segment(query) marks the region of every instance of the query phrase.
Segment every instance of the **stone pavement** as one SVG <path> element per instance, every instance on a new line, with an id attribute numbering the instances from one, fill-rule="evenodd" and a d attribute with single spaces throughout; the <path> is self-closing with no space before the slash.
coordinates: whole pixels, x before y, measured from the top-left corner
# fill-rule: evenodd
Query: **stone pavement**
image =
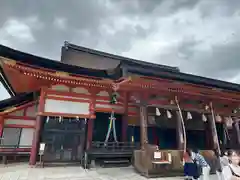
<path id="1" fill-rule="evenodd" d="M 85 170 L 80 167 L 73 167 L 69 166 L 65 167 L 57 167 L 35 168 L 31 168 L 26 164 L 13 164 L 6 166 L 0 166 L 0 180 L 129 180 L 147 180 L 143 177 L 134 172 L 133 168 L 129 167 L 125 168 L 96 168 L 89 170 Z M 184 179 L 181 177 L 176 177 L 174 178 L 163 178 L 151 179 L 154 180 L 177 180 Z M 217 180 L 215 176 L 213 176 L 209 179 L 213 180 Z"/>

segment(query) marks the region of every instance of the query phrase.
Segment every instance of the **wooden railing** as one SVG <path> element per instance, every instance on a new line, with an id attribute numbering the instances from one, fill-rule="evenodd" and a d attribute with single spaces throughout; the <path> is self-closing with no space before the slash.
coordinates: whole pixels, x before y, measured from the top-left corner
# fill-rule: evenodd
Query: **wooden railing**
<path id="1" fill-rule="evenodd" d="M 30 156 L 31 146 L 23 146 L 19 147 L 19 145 L 0 145 L 0 157 L 2 160 L 2 164 L 6 164 L 8 163 L 8 159 L 9 157 L 13 157 L 14 161 L 17 162 L 17 157 L 26 157 Z"/>
<path id="2" fill-rule="evenodd" d="M 108 151 L 114 152 L 119 151 L 129 151 L 137 149 L 140 147 L 139 144 L 140 143 L 124 142 L 106 142 L 108 143 L 102 142 L 92 142 L 91 150 L 92 149 L 96 149 Z"/>

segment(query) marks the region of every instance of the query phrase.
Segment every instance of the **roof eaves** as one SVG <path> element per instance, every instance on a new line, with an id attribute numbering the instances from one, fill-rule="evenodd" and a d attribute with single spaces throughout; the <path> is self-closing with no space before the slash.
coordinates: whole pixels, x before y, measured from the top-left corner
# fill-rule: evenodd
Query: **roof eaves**
<path id="1" fill-rule="evenodd" d="M 101 51 L 96 50 L 84 47 L 72 44 L 66 41 L 64 43 L 64 47 L 63 48 L 67 49 L 65 50 L 71 49 L 76 51 L 80 51 L 91 54 L 104 57 L 113 59 L 114 60 L 119 60 L 124 62 L 133 64 L 137 65 L 146 66 L 150 68 L 155 68 L 164 69 L 166 70 L 179 72 L 180 71 L 178 67 L 174 67 L 165 65 L 161 65 L 149 62 L 138 60 L 121 56 L 108 53 Z"/>
<path id="2" fill-rule="evenodd" d="M 240 92 L 240 85 L 238 84 L 233 83 L 220 80 L 213 79 L 199 76 L 188 74 L 180 72 L 167 72 L 147 70 L 143 68 L 131 67 L 127 67 L 128 71 L 133 73 L 150 76 L 164 78 L 169 79 L 186 82 L 186 83 L 190 83 L 198 85 L 208 86 L 214 88 L 218 88 L 232 91 L 239 92 Z"/>
<path id="3" fill-rule="evenodd" d="M 37 92 L 32 92 L 28 93 L 24 93 L 20 94 L 17 95 L 4 100 L 0 101 L 0 111 L 3 111 L 8 108 L 14 106 L 18 106 L 34 100 L 34 94 Z"/>
<path id="4" fill-rule="evenodd" d="M 0 56 L 10 59 L 12 59 L 24 64 L 28 64 L 33 66 L 35 67 L 49 69 L 53 69 L 57 71 L 61 71 L 68 72 L 72 74 L 89 76 L 96 77 L 105 78 L 109 78 L 104 71 L 100 70 L 96 70 L 85 68 L 67 64 L 57 61 L 50 59 L 40 57 L 30 54 L 26 53 L 1 45 L 0 46 Z"/>

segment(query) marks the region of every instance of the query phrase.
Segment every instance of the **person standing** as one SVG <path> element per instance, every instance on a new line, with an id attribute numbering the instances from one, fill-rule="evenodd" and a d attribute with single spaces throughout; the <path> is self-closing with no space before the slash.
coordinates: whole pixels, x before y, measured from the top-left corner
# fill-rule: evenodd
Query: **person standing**
<path id="1" fill-rule="evenodd" d="M 193 161 L 195 161 L 199 166 L 202 170 L 202 173 L 200 177 L 201 180 L 209 180 L 210 171 L 210 167 L 203 156 L 199 153 L 199 150 L 195 149 L 194 151 L 193 149 L 193 153 L 192 157 Z"/>
<path id="2" fill-rule="evenodd" d="M 224 180 L 240 180 L 240 168 L 239 164 L 240 160 L 239 155 L 234 151 L 228 151 L 228 153 L 229 165 L 228 165 L 224 167 L 223 168 L 222 175 L 223 173 Z"/>
<path id="3" fill-rule="evenodd" d="M 193 178 L 196 174 L 193 161 L 192 158 L 192 151 L 189 149 L 187 149 L 183 156 L 184 164 L 184 176 L 185 178 L 183 179 L 188 180 L 192 180 Z"/>
<path id="4" fill-rule="evenodd" d="M 229 162 L 226 152 L 224 152 L 220 155 L 222 156 L 220 156 L 218 149 L 216 149 L 214 150 L 215 158 L 216 172 L 218 179 L 219 180 L 224 180 L 223 174 L 222 172 L 224 167 L 227 166 L 228 166 Z"/>

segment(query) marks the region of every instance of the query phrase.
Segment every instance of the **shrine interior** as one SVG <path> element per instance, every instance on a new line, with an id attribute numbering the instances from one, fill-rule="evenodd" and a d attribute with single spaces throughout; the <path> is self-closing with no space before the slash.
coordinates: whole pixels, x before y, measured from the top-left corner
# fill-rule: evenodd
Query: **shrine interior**
<path id="1" fill-rule="evenodd" d="M 41 134 L 40 141 L 41 142 L 45 143 L 45 150 L 46 148 L 45 154 L 47 161 L 51 161 L 58 162 L 56 161 L 69 162 L 80 161 L 82 157 L 80 156 L 85 147 L 85 136 L 86 132 L 85 123 L 85 119 L 81 118 L 57 117 L 49 117 L 49 116 L 44 118 L 42 122 L 42 130 Z"/>
<path id="2" fill-rule="evenodd" d="M 93 141 L 98 142 L 104 142 L 106 138 L 108 130 L 110 123 L 110 121 L 111 113 L 107 113 L 97 112 L 96 115 L 96 119 L 94 119 L 93 136 Z M 114 117 L 116 118 L 115 123 L 115 127 L 117 139 L 117 141 L 121 141 L 122 137 L 122 115 L 118 114 L 115 114 Z M 111 131 L 109 138 L 107 142 L 115 142 L 113 134 L 113 131 Z M 113 124 L 112 127 L 113 129 Z"/>

